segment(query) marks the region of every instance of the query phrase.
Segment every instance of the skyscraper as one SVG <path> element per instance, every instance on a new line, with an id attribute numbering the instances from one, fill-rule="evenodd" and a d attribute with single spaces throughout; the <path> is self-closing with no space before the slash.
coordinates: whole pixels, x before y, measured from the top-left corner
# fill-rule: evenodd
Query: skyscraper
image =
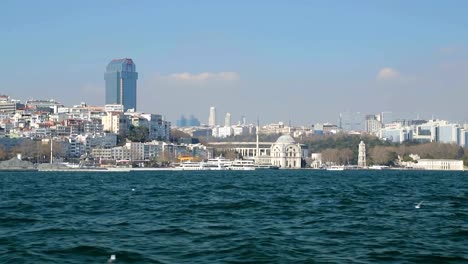
<path id="1" fill-rule="evenodd" d="M 230 127 L 231 125 L 231 115 L 228 111 L 228 113 L 226 113 L 225 120 L 225 127 Z"/>
<path id="2" fill-rule="evenodd" d="M 209 115 L 208 124 L 210 127 L 215 127 L 216 125 L 216 108 L 214 107 L 210 107 L 210 111 Z"/>
<path id="3" fill-rule="evenodd" d="M 106 90 L 106 104 L 120 104 L 124 106 L 124 110 L 132 109 L 136 110 L 137 106 L 136 102 L 137 84 L 138 74 L 136 71 L 136 67 L 132 59 L 125 58 L 123 59 L 115 59 L 110 62 L 107 66 L 105 74 Z"/>

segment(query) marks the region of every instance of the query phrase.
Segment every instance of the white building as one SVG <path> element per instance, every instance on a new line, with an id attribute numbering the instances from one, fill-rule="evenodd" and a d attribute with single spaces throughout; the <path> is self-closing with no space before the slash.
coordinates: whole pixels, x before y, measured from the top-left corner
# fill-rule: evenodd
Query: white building
<path id="1" fill-rule="evenodd" d="M 225 125 L 223 126 L 227 127 L 231 127 L 231 115 L 228 111 L 228 113 L 226 113 L 225 120 Z"/>
<path id="2" fill-rule="evenodd" d="M 208 122 L 209 127 L 215 127 L 216 125 L 216 108 L 214 107 L 210 107 L 210 110 Z"/>
<path id="3" fill-rule="evenodd" d="M 381 119 L 380 115 L 367 115 L 366 118 L 365 125 L 365 129 L 367 133 L 372 134 L 377 134 L 382 127 L 382 123 L 380 119 Z"/>
<path id="4" fill-rule="evenodd" d="M 418 169 L 431 170 L 464 170 L 463 161 L 461 160 L 438 159 L 419 159 L 417 163 L 414 163 L 413 167 Z"/>
<path id="5" fill-rule="evenodd" d="M 123 134 L 127 129 L 129 125 L 129 121 L 125 115 L 121 112 L 107 112 L 105 116 L 102 117 L 102 120 L 103 130 L 106 131 L 118 134 Z"/>
<path id="6" fill-rule="evenodd" d="M 271 146 L 271 164 L 282 168 L 301 168 L 301 161 L 303 155 L 301 145 L 296 142 L 289 134 L 285 134 L 287 135 L 280 136 L 276 142 Z"/>
<path id="7" fill-rule="evenodd" d="M 379 131 L 379 138 L 396 143 L 401 143 L 407 141 L 412 141 L 413 139 L 413 130 L 409 127 L 403 126 L 400 124 L 393 123 L 387 125 Z"/>
<path id="8" fill-rule="evenodd" d="M 311 156 L 311 168 L 318 169 L 322 166 L 322 154 L 320 153 L 312 153 Z"/>

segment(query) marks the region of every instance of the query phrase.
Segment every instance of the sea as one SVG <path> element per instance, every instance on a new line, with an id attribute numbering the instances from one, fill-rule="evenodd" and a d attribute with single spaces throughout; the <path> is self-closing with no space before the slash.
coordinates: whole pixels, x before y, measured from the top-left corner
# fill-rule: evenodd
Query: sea
<path id="1" fill-rule="evenodd" d="M 0 263 L 252 263 L 468 263 L 468 172 L 384 170 L 380 171 L 264 170 L 250 171 L 187 171 L 105 172 L 0 172 Z"/>

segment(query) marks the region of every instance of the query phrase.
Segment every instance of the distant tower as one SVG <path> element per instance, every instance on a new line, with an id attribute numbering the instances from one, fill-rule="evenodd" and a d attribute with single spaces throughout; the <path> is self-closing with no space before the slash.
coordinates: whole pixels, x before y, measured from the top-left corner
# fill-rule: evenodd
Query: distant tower
<path id="1" fill-rule="evenodd" d="M 210 107 L 210 111 L 209 116 L 208 125 L 211 127 L 215 127 L 216 125 L 216 108 L 214 107 Z"/>
<path id="2" fill-rule="evenodd" d="M 366 167 L 366 149 L 365 145 L 363 141 L 361 141 L 359 145 L 358 156 L 358 167 Z"/>
<path id="3" fill-rule="evenodd" d="M 122 59 L 115 59 L 110 62 L 107 66 L 105 74 L 106 93 L 105 104 L 119 104 L 124 106 L 124 110 L 132 109 L 136 110 L 137 106 L 137 84 L 138 74 L 133 60 L 128 58 Z"/>
<path id="4" fill-rule="evenodd" d="M 244 114 L 241 119 L 241 123 L 244 127 L 246 124 L 246 118 Z"/>
<path id="5" fill-rule="evenodd" d="M 226 113 L 225 119 L 225 123 L 224 126 L 226 127 L 230 127 L 231 125 L 231 115 L 230 113 Z"/>
<path id="6" fill-rule="evenodd" d="M 339 128 L 342 129 L 342 113 L 340 113 L 339 116 Z"/>

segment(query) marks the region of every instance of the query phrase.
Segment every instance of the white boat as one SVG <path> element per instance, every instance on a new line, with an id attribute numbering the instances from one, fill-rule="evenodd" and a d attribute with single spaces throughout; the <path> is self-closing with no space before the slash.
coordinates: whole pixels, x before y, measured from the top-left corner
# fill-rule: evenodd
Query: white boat
<path id="1" fill-rule="evenodd" d="M 370 168 L 368 169 L 374 170 L 378 170 L 389 169 L 389 166 L 381 165 L 373 165 L 367 168 Z"/>
<path id="2" fill-rule="evenodd" d="M 217 163 L 212 161 L 204 162 L 197 162 L 187 161 L 179 164 L 179 166 L 175 167 L 175 170 L 226 170 L 229 168 L 223 163 Z"/>
<path id="3" fill-rule="evenodd" d="M 276 170 L 280 168 L 277 166 L 275 166 L 271 164 L 255 164 L 255 168 L 259 170 L 263 170 L 265 169 L 272 170 Z"/>
<path id="4" fill-rule="evenodd" d="M 255 170 L 255 164 L 253 160 L 245 160 L 237 159 L 233 161 L 229 167 L 230 170 Z"/>
<path id="5" fill-rule="evenodd" d="M 204 162 L 197 162 L 188 161 L 178 164 L 180 165 L 174 168 L 177 170 L 209 170 L 209 166 Z"/>
<path id="6" fill-rule="evenodd" d="M 218 168 L 218 170 L 227 170 L 232 165 L 232 161 L 221 156 L 216 158 L 210 159 L 206 162 L 207 165 L 213 168 Z"/>
<path id="7" fill-rule="evenodd" d="M 343 166 L 329 166 L 331 167 L 327 167 L 326 170 L 335 171 L 342 171 L 346 168 Z"/>

